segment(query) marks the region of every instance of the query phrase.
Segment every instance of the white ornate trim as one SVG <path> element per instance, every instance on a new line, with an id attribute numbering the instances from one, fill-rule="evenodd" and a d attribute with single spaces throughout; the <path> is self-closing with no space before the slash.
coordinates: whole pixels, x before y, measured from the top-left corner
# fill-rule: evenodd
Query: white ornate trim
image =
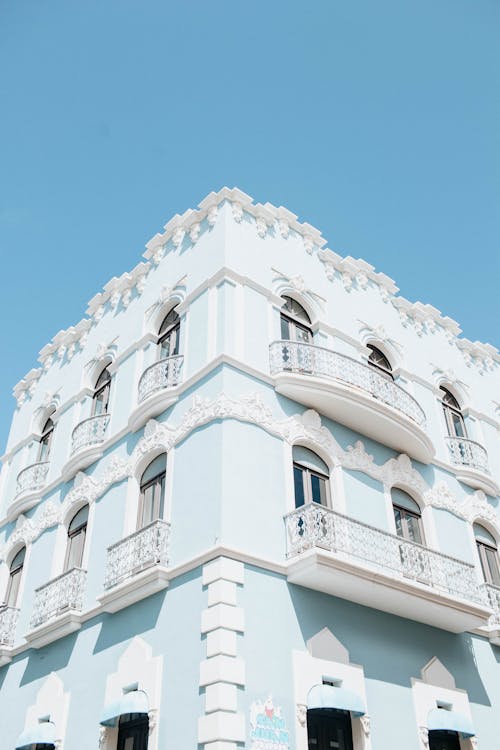
<path id="1" fill-rule="evenodd" d="M 273 275 L 273 290 L 279 296 L 288 293 L 298 293 L 307 305 L 317 308 L 324 312 L 325 299 L 310 289 L 301 275 L 288 276 L 287 274 L 273 267 L 272 269 Z"/>
<path id="2" fill-rule="evenodd" d="M 307 718 L 307 706 L 301 703 L 297 703 L 296 708 L 296 714 L 298 722 L 303 728 L 306 724 Z"/>
<path id="3" fill-rule="evenodd" d="M 256 393 L 234 398 L 222 393 L 213 399 L 206 399 L 196 396 L 177 427 L 149 420 L 142 436 L 128 461 L 117 456 L 112 457 L 102 474 L 89 476 L 82 472 L 77 473 L 73 489 L 68 492 L 63 503 L 58 507 L 52 500 L 44 503 L 38 516 L 28 519 L 23 516 L 18 517 L 15 529 L 0 552 L 0 559 L 5 560 L 14 546 L 20 542 L 30 543 L 46 529 L 62 522 L 71 507 L 79 503 L 92 503 L 106 492 L 110 486 L 135 475 L 137 467 L 148 454 L 161 451 L 167 452 L 199 427 L 219 419 L 234 419 L 256 425 L 291 444 L 303 443 L 326 454 L 332 467 L 338 466 L 362 472 L 381 482 L 387 488 L 397 485 L 416 493 L 423 504 L 445 509 L 470 522 L 480 517 L 490 522 L 500 534 L 500 520 L 482 491 L 477 491 L 458 504 L 445 482 L 441 481 L 431 488 L 413 466 L 409 457 L 403 454 L 380 465 L 376 463 L 373 456 L 367 453 L 363 443 L 358 441 L 344 451 L 321 421 L 317 412 L 310 410 L 279 421 Z"/>

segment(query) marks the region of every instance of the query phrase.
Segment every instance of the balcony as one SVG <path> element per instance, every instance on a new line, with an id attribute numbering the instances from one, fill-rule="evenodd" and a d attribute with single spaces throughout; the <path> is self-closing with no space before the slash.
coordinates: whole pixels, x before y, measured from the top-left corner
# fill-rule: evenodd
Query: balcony
<path id="1" fill-rule="evenodd" d="M 183 355 L 175 355 L 161 360 L 146 368 L 139 381 L 138 390 L 138 406 L 131 414 L 128 425 L 132 431 L 136 431 L 150 418 L 158 415 L 178 400 L 178 386 L 181 382 L 181 372 L 183 361 Z"/>
<path id="2" fill-rule="evenodd" d="M 26 635 L 26 639 L 32 647 L 39 648 L 57 639 L 65 636 L 79 629 L 81 625 L 81 615 L 86 579 L 86 571 L 80 568 L 73 568 L 54 579 L 36 590 L 32 617 L 30 623 L 30 630 Z"/>
<path id="3" fill-rule="evenodd" d="M 303 404 L 350 428 L 398 451 L 403 452 L 424 463 L 428 463 L 434 455 L 434 447 L 425 430 L 425 415 L 417 401 L 407 392 L 372 366 L 366 365 L 340 353 L 309 344 L 287 341 L 275 341 L 270 346 L 270 370 L 274 378 L 276 391 L 291 399 Z"/>
<path id="4" fill-rule="evenodd" d="M 72 433 L 71 455 L 62 470 L 63 479 L 66 481 L 78 471 L 86 468 L 102 456 L 103 452 L 102 448 L 110 418 L 110 414 L 103 414 L 90 417 L 80 422 L 74 429 Z"/>
<path id="5" fill-rule="evenodd" d="M 481 444 L 463 437 L 456 437 L 448 436 L 446 440 L 451 461 L 456 468 L 457 478 L 464 483 L 476 489 L 480 489 L 489 494 L 494 496 L 500 494 L 500 490 L 497 484 L 491 476 L 488 467 L 488 457 L 487 452 Z"/>
<path id="6" fill-rule="evenodd" d="M 10 652 L 13 646 L 19 613 L 19 609 L 3 605 L 0 608 L 0 667 L 11 661 L 11 657 Z"/>
<path id="7" fill-rule="evenodd" d="M 105 611 L 114 612 L 153 594 L 167 587 L 169 582 L 168 559 L 168 550 L 170 525 L 164 521 L 158 520 L 122 539 L 108 548 L 106 571 L 104 584 L 105 592 L 99 599 Z"/>
<path id="8" fill-rule="evenodd" d="M 9 521 L 15 517 L 20 513 L 27 511 L 34 506 L 40 497 L 45 486 L 49 467 L 49 462 L 37 462 L 26 467 L 18 474 L 16 482 L 16 493 L 13 501 L 9 506 L 7 512 Z"/>
<path id="9" fill-rule="evenodd" d="M 49 462 L 39 462 L 28 466 L 19 473 L 16 482 L 16 498 L 27 493 L 38 492 L 44 488 L 49 467 Z"/>
<path id="10" fill-rule="evenodd" d="M 487 625 L 492 613 L 477 578 L 474 566 L 375 528 L 314 503 L 310 503 L 285 516 L 289 582 L 324 592 L 409 619 L 418 621 L 456 633 Z"/>

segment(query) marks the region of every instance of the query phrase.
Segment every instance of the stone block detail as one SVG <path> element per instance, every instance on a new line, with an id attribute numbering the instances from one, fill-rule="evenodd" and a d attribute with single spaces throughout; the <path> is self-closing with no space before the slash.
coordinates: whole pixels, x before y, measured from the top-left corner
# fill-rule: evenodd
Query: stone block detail
<path id="1" fill-rule="evenodd" d="M 206 636 L 207 658 L 200 663 L 200 686 L 205 688 L 205 715 L 200 717 L 198 727 L 198 742 L 204 746 L 204 750 L 237 750 L 237 744 L 245 741 L 245 716 L 238 712 L 238 687 L 245 686 L 245 661 L 237 656 L 239 633 L 243 634 L 245 626 L 243 609 L 237 606 L 238 590 L 244 583 L 244 564 L 223 556 L 203 566 L 202 583 L 207 589 L 208 606 L 201 614 L 201 633 Z"/>

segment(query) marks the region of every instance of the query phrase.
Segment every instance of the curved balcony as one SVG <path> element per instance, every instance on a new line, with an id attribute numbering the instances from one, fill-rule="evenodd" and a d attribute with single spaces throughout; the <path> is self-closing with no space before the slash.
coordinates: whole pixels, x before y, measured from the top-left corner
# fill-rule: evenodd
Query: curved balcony
<path id="1" fill-rule="evenodd" d="M 107 552 L 107 561 L 104 585 L 105 593 L 99 598 L 106 612 L 114 612 L 163 589 L 168 586 L 169 580 L 167 568 L 170 525 L 162 520 L 157 520 L 110 546 Z"/>
<path id="2" fill-rule="evenodd" d="M 287 515 L 285 521 L 287 535 L 288 581 L 314 589 L 453 632 L 460 632 L 487 625 L 493 609 L 486 599 L 473 565 L 430 549 L 356 520 L 314 503 L 310 503 Z"/>
<path id="3" fill-rule="evenodd" d="M 81 615 L 87 572 L 80 568 L 73 568 L 35 590 L 35 598 L 30 625 L 30 632 L 26 634 L 26 639 L 32 647 L 39 648 L 57 639 L 65 636 L 81 628 Z"/>
<path id="4" fill-rule="evenodd" d="M 486 599 L 494 613 L 489 620 L 489 636 L 490 642 L 500 647 L 500 587 L 488 583 L 484 583 L 483 586 Z"/>
<path id="5" fill-rule="evenodd" d="M 18 474 L 16 484 L 16 498 L 22 494 L 40 491 L 44 487 L 49 467 L 49 462 L 39 462 L 28 466 Z"/>
<path id="6" fill-rule="evenodd" d="M 78 471 L 88 467 L 95 461 L 102 456 L 103 451 L 102 448 L 110 418 L 110 414 L 102 414 L 93 416 L 82 421 L 75 427 L 72 433 L 71 454 L 70 458 L 64 466 L 62 472 L 63 477 L 66 481 Z"/>
<path id="7" fill-rule="evenodd" d="M 177 355 L 160 360 L 146 368 L 139 381 L 138 388 L 138 406 L 130 416 L 128 426 L 133 431 L 138 429 L 150 418 L 158 415 L 174 403 L 178 397 L 177 387 L 181 382 L 181 372 L 183 361 L 183 355 Z"/>
<path id="8" fill-rule="evenodd" d="M 270 368 L 278 392 L 298 402 L 315 409 L 322 414 L 398 451 L 403 452 L 424 463 L 428 463 L 434 454 L 434 447 L 425 430 L 425 414 L 416 400 L 402 388 L 371 366 L 362 363 L 346 355 L 309 344 L 282 340 L 273 342 L 270 346 Z"/>
<path id="9" fill-rule="evenodd" d="M 451 461 L 456 468 L 457 478 L 466 484 L 476 489 L 481 489 L 485 492 L 492 495 L 497 495 L 500 491 L 497 484 L 491 476 L 488 465 L 488 457 L 486 449 L 480 444 L 472 440 L 462 437 L 456 437 L 448 436 L 446 440 Z"/>

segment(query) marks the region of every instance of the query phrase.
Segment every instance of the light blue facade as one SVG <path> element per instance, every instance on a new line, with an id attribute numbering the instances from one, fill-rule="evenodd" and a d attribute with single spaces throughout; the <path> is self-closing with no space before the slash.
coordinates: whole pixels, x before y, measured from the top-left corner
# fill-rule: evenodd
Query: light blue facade
<path id="1" fill-rule="evenodd" d="M 500 707 L 500 588 L 483 565 L 473 526 L 479 523 L 496 543 L 500 536 L 500 416 L 498 398 L 500 355 L 492 347 L 463 339 L 457 324 L 430 306 L 403 300 L 392 281 L 363 261 L 341 257 L 327 248 L 319 232 L 284 209 L 256 203 L 236 189 L 208 195 L 198 209 L 173 218 L 148 244 L 143 263 L 113 280 L 90 302 L 85 320 L 58 335 L 40 353 L 40 364 L 14 388 L 17 401 L 1 475 L 0 597 L 10 605 L 0 610 L 0 706 L 3 747 L 15 749 L 23 732 L 35 731 L 40 720 L 53 722 L 59 749 L 117 748 L 118 728 L 99 724 L 103 709 L 132 691 L 146 695 L 149 718 L 149 750 L 197 749 L 307 750 L 308 692 L 324 682 L 356 695 L 366 708 L 365 715 L 351 715 L 353 750 L 432 747 L 429 713 L 443 708 L 473 723 L 473 737 L 459 736 L 460 748 L 494 749 L 498 742 Z M 328 466 L 326 506 L 310 503 L 296 509 L 293 473 L 294 445 L 312 449 Z M 166 453 L 163 512 L 150 527 L 139 521 L 146 500 L 141 478 L 151 460 Z M 397 535 L 391 488 L 404 490 L 419 506 L 422 546 Z M 281 341 L 280 317 L 286 296 L 299 303 L 309 316 L 310 343 Z M 162 322 L 174 306 L 180 319 L 178 353 L 159 365 L 158 337 Z M 89 505 L 83 554 L 75 570 L 68 565 L 70 523 L 79 509 Z M 441 386 L 457 398 L 467 436 L 449 435 Z M 108 416 L 93 416 L 96 379 L 106 366 L 111 376 Z M 384 353 L 391 365 L 393 380 L 368 363 L 372 345 Z M 54 425 L 48 461 L 41 461 L 40 439 L 49 417 Z M 27 550 L 19 577 L 13 585 L 15 555 Z"/>

